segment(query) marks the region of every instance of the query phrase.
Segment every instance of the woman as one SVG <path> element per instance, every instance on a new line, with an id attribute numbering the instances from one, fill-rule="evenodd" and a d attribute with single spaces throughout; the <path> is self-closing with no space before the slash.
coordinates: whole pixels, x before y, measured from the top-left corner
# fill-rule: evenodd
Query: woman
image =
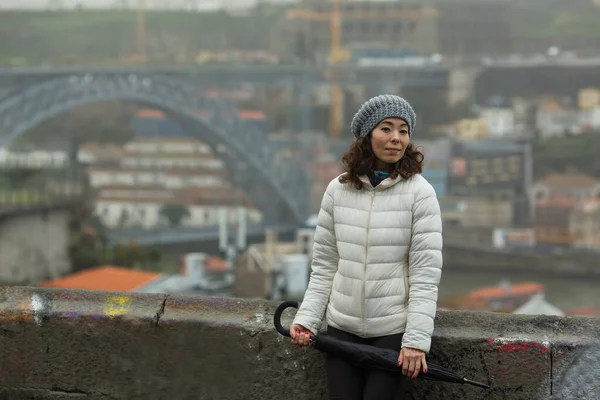
<path id="1" fill-rule="evenodd" d="M 325 315 L 327 324 L 327 334 L 341 339 L 400 351 L 398 362 L 404 377 L 380 371 L 364 371 L 339 358 L 328 355 L 326 359 L 326 376 L 330 399 L 390 400 L 422 371 L 427 372 L 426 355 L 430 350 L 442 263 L 442 227 L 439 204 L 434 189 L 421 175 L 423 156 L 410 141 L 415 129 L 416 115 L 409 103 L 403 98 L 392 95 L 381 95 L 366 101 L 354 117 L 350 128 L 356 139 L 343 158 L 345 172 L 329 184 L 323 197 L 314 239 L 311 277 L 303 301 L 290 328 L 293 344 L 309 345 L 309 335 L 318 333 Z"/>

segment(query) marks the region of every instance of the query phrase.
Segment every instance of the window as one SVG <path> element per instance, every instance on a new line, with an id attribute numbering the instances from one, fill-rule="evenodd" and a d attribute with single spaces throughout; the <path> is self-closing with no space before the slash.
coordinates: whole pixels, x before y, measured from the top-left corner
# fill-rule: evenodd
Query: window
<path id="1" fill-rule="evenodd" d="M 410 20 L 409 23 L 409 27 L 408 29 L 409 33 L 413 33 L 416 29 L 416 21 L 414 20 Z"/>
<path id="2" fill-rule="evenodd" d="M 370 22 L 366 21 L 363 21 L 361 24 L 361 29 L 363 33 L 369 33 L 370 31 L 371 26 Z"/>
<path id="3" fill-rule="evenodd" d="M 400 36 L 402 32 L 403 25 L 401 21 L 393 21 L 392 24 L 391 30 L 395 36 Z"/>
<path id="4" fill-rule="evenodd" d="M 535 194 L 535 199 L 538 200 L 543 200 L 545 197 L 545 193 L 542 191 L 537 191 Z"/>

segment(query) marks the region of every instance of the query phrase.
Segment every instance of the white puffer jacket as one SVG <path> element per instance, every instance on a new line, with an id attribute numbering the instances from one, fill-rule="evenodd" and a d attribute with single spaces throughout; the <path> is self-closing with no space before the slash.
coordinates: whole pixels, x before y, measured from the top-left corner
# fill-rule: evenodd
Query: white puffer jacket
<path id="1" fill-rule="evenodd" d="M 429 353 L 434 323 L 442 265 L 442 225 L 439 204 L 433 187 L 419 174 L 407 180 L 387 178 L 374 188 L 366 176 L 360 177 L 364 184 L 363 190 L 357 190 L 349 184 L 341 184 L 337 178 L 330 182 L 323 197 L 314 238 L 312 268 L 309 285 L 293 322 L 301 324 L 316 334 L 320 329 L 325 314 L 328 325 L 363 337 L 373 337 L 404 333 L 402 346 L 420 349 Z"/>

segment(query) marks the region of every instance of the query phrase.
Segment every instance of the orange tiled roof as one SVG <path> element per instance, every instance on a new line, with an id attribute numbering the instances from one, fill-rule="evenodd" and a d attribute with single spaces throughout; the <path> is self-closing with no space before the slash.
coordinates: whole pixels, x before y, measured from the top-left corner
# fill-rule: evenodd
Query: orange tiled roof
<path id="1" fill-rule="evenodd" d="M 152 136 L 147 137 L 137 137 L 133 138 L 126 143 L 127 144 L 151 143 L 158 144 L 178 144 L 187 143 L 196 144 L 200 144 L 203 142 L 198 139 L 190 137 L 168 137 Z"/>
<path id="2" fill-rule="evenodd" d="M 598 180 L 592 176 L 588 174 L 581 173 L 575 172 L 571 172 L 567 173 L 553 173 L 546 176 L 542 181 L 542 183 L 550 188 L 555 189 L 565 189 L 583 187 L 590 187 L 598 183 Z"/>
<path id="3" fill-rule="evenodd" d="M 536 201 L 536 207 L 571 207 L 578 201 L 576 198 L 567 196 L 556 196 Z"/>
<path id="4" fill-rule="evenodd" d="M 266 114 L 263 112 L 259 110 L 240 110 L 239 113 L 240 118 L 250 120 L 261 120 L 266 118 Z"/>
<path id="5" fill-rule="evenodd" d="M 596 309 L 592 307 L 581 307 L 568 311 L 566 314 L 569 316 L 599 316 L 600 314 L 600 310 Z"/>
<path id="6" fill-rule="evenodd" d="M 165 114 L 162 110 L 150 109 L 142 109 L 138 111 L 138 117 L 145 118 L 162 118 L 166 115 Z"/>
<path id="7" fill-rule="evenodd" d="M 228 265 L 227 261 L 221 258 L 217 257 L 208 257 L 205 262 L 205 266 L 208 271 L 215 272 L 220 272 L 225 271 L 228 269 Z"/>
<path id="8" fill-rule="evenodd" d="M 267 117 L 265 113 L 259 110 L 238 110 L 238 116 L 243 119 L 248 120 L 263 120 Z M 198 110 L 194 113 L 200 117 L 211 117 L 211 112 L 207 110 Z"/>
<path id="9" fill-rule="evenodd" d="M 161 274 L 145 271 L 133 270 L 112 266 L 101 266 L 56 279 L 38 283 L 36 286 L 52 288 L 80 289 L 91 290 L 100 290 L 122 292 L 129 292 L 133 291 L 139 287 L 152 281 L 159 277 Z"/>
<path id="10" fill-rule="evenodd" d="M 529 282 L 527 283 L 514 284 L 506 288 L 501 286 L 487 287 L 482 288 L 469 293 L 469 298 L 488 298 L 486 299 L 525 294 L 531 294 L 545 291 L 545 286 L 541 284 L 533 282 Z"/>

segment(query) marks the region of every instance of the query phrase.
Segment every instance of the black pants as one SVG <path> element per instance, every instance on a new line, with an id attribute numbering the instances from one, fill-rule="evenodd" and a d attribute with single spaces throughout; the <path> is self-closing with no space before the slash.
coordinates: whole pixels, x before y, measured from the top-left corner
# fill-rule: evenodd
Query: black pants
<path id="1" fill-rule="evenodd" d="M 351 364 L 342 358 L 326 354 L 325 365 L 326 369 L 327 385 L 330 400 L 395 400 L 402 399 L 406 396 L 399 396 L 398 392 L 404 394 L 412 385 L 411 378 L 405 376 L 400 373 L 396 374 L 383 371 L 366 370 Z M 399 334 L 366 339 L 332 327 L 327 327 L 327 334 L 340 339 L 356 343 L 366 344 L 382 348 L 389 348 L 400 351 L 403 334 Z"/>

